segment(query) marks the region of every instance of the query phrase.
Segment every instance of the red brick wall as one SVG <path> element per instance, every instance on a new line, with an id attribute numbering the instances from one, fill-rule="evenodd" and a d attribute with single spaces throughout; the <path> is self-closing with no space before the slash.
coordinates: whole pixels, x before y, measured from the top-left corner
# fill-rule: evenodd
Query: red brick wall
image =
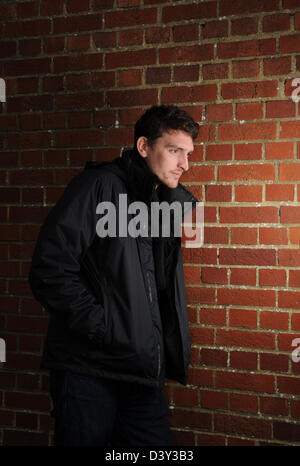
<path id="1" fill-rule="evenodd" d="M 69 180 L 80 170 L 86 160 L 101 160 L 118 156 L 120 147 L 131 144 L 133 123 L 146 107 L 156 103 L 175 103 L 189 110 L 202 127 L 190 170 L 183 181 L 205 204 L 205 242 L 202 249 L 184 250 L 185 270 L 193 346 L 189 383 L 186 388 L 170 382 L 166 390 L 171 404 L 170 419 L 179 443 L 187 445 L 247 445 L 300 444 L 300 363 L 292 361 L 293 339 L 300 337 L 300 134 L 299 103 L 292 99 L 294 79 L 300 76 L 300 0 L 205 0 L 200 2 L 159 0 L 48 0 L 7 1 L 0 3 L 0 75 L 6 82 L 7 100 L 1 104 L 0 127 L 1 166 L 0 181 L 0 260 L 0 337 L 6 341 L 7 361 L 1 364 L 0 383 L 0 442 L 5 445 L 46 445 L 51 443 L 50 401 L 47 392 L 47 374 L 38 370 L 48 316 L 32 296 L 26 279 L 35 240 L 41 223 Z"/>

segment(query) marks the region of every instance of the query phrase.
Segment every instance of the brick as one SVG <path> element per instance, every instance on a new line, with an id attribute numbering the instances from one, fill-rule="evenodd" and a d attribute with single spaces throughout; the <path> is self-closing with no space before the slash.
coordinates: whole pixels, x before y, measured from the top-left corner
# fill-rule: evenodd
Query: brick
<path id="1" fill-rule="evenodd" d="M 66 56 L 58 56 L 53 58 L 54 62 L 53 67 L 55 73 L 59 73 L 73 71 L 81 71 L 93 69 L 98 69 L 102 67 L 103 53 L 92 53 L 90 54 L 86 54 Z"/>
<path id="2" fill-rule="evenodd" d="M 142 70 L 138 69 L 135 69 L 131 70 L 121 70 L 119 73 L 119 82 L 120 86 L 133 86 L 140 85 L 142 82 Z"/>
<path id="3" fill-rule="evenodd" d="M 157 89 L 142 89 L 140 90 L 113 91 L 107 92 L 107 101 L 111 107 L 128 107 L 140 105 L 144 106 L 146 105 L 150 105 L 157 100 Z"/>
<path id="4" fill-rule="evenodd" d="M 204 232 L 204 243 L 207 244 L 227 244 L 228 242 L 228 238 L 229 236 L 227 228 L 217 227 L 218 228 L 212 227 L 205 227 Z"/>
<path id="5" fill-rule="evenodd" d="M 276 397 L 271 397 L 264 396 L 260 397 L 260 409 L 262 413 L 266 414 L 279 415 L 283 415 L 287 416 L 288 414 L 288 400 Z"/>
<path id="6" fill-rule="evenodd" d="M 199 81 L 199 67 L 198 65 L 194 65 L 188 66 L 183 65 L 181 66 L 175 66 L 174 69 L 174 80 L 177 82 Z M 157 73 L 160 69 L 156 69 Z M 169 82 L 170 77 L 169 80 L 163 82 Z"/>
<path id="7" fill-rule="evenodd" d="M 197 406 L 199 403 L 199 396 L 198 391 L 199 390 L 195 389 L 180 387 L 175 387 L 173 393 L 173 398 L 174 402 L 178 405 L 187 406 Z"/>
<path id="8" fill-rule="evenodd" d="M 213 385 L 213 371 L 208 369 L 191 368 L 189 372 L 189 382 L 194 385 L 212 387 Z"/>
<path id="9" fill-rule="evenodd" d="M 237 327 L 244 327 L 257 328 L 257 312 L 256 310 L 234 309 L 230 309 L 229 314 L 229 322 L 230 326 Z"/>
<path id="10" fill-rule="evenodd" d="M 295 401 L 297 400 L 293 401 L 292 400 L 291 407 L 291 413 L 293 418 L 299 419 L 300 417 L 300 401 Z"/>
<path id="11" fill-rule="evenodd" d="M 282 206 L 280 209 L 280 215 L 281 223 L 300 223 L 300 206 Z"/>
<path id="12" fill-rule="evenodd" d="M 294 102 L 286 101 L 273 101 L 271 102 L 267 102 L 266 107 L 266 114 L 267 118 L 281 118 L 294 117 L 295 115 L 295 104 Z"/>
<path id="13" fill-rule="evenodd" d="M 242 120 L 262 119 L 263 117 L 263 104 L 261 103 L 240 103 L 242 104 L 237 104 L 236 109 L 236 115 L 237 119 Z"/>
<path id="14" fill-rule="evenodd" d="M 16 42 L 14 41 L 4 41 L 2 47 L 0 51 L 0 58 L 11 57 L 15 56 L 16 54 Z M 20 45 L 20 49 L 22 47 L 21 43 Z M 32 55 L 35 53 L 31 53 Z"/>
<path id="15" fill-rule="evenodd" d="M 255 269 L 243 268 L 233 268 L 232 270 L 231 268 L 230 279 L 230 284 L 233 285 L 242 285 L 255 286 L 256 284 L 256 273 Z"/>
<path id="16" fill-rule="evenodd" d="M 280 53 L 295 53 L 299 50 L 300 40 L 300 34 L 292 34 L 294 35 L 281 36 L 280 39 Z"/>
<path id="17" fill-rule="evenodd" d="M 230 407 L 232 411 L 241 411 L 252 412 L 256 413 L 258 410 L 258 400 L 257 396 L 252 395 L 240 394 L 231 394 L 230 397 Z"/>
<path id="18" fill-rule="evenodd" d="M 0 15 L 1 19 L 5 20 L 9 19 L 13 19 L 15 16 L 15 5 L 7 2 L 1 5 L 0 6 Z"/>
<path id="19" fill-rule="evenodd" d="M 231 243 L 234 244 L 246 244 L 250 245 L 257 244 L 258 240 L 257 236 L 257 229 L 253 228 L 233 227 L 235 228 L 231 228 Z"/>
<path id="20" fill-rule="evenodd" d="M 165 43 L 169 42 L 171 33 L 171 29 L 168 27 L 152 27 L 146 29 L 145 37 L 146 43 Z M 174 28 L 174 39 L 176 42 L 176 32 Z"/>
<path id="21" fill-rule="evenodd" d="M 10 38 L 15 37 L 39 36 L 51 34 L 51 23 L 49 19 L 38 19 L 30 21 L 25 21 L 7 22 L 6 27 L 6 37 Z"/>
<path id="22" fill-rule="evenodd" d="M 14 430 L 5 429 L 3 435 L 3 441 L 5 445 L 10 446 L 25 446 L 29 445 L 34 446 L 43 446 L 48 445 L 48 433 L 22 430 L 20 429 L 12 429 Z"/>
<path id="23" fill-rule="evenodd" d="M 259 231 L 259 240 L 260 244 L 271 244 L 275 245 L 280 244 L 287 244 L 288 242 L 287 233 L 287 229 L 285 228 L 265 228 L 261 227 Z"/>
<path id="24" fill-rule="evenodd" d="M 269 159 L 285 159 L 294 158 L 294 146 L 293 142 L 267 142 L 265 146 L 265 150 L 266 158 Z"/>
<path id="25" fill-rule="evenodd" d="M 228 282 L 226 269 L 217 268 L 211 267 L 203 267 L 201 270 L 201 277 L 202 283 L 225 284 Z"/>
<path id="26" fill-rule="evenodd" d="M 169 63 L 192 62 L 210 61 L 213 57 L 213 44 L 203 44 L 205 45 L 181 46 L 170 48 L 161 48 L 159 51 L 159 63 L 164 64 Z"/>
<path id="27" fill-rule="evenodd" d="M 289 326 L 289 317 L 288 313 L 281 312 L 263 311 L 262 310 L 260 317 L 260 326 L 261 328 L 272 329 L 279 329 L 288 330 Z M 286 357 L 284 355 L 283 359 L 286 360 L 285 369 L 286 370 L 288 370 L 288 361 Z M 277 365 L 279 368 L 279 365 L 277 361 Z M 261 363 L 262 361 L 262 356 L 261 358 Z"/>
<path id="28" fill-rule="evenodd" d="M 50 73 L 51 69 L 51 62 L 50 58 L 34 58 L 36 59 L 15 60 L 11 61 L 7 60 L 5 64 L 5 71 L 7 76 L 29 75 L 33 75 L 46 73 Z"/>
<path id="29" fill-rule="evenodd" d="M 278 307 L 281 308 L 300 309 L 300 292 L 292 291 L 279 291 L 278 300 Z"/>
<path id="30" fill-rule="evenodd" d="M 179 410 L 175 409 L 170 411 L 170 425 L 178 427 L 179 426 L 188 426 L 191 428 L 195 428 L 203 430 L 210 430 L 212 422 L 212 416 L 210 413 L 202 412 L 200 416 L 198 411 L 193 411 Z"/>
<path id="31" fill-rule="evenodd" d="M 246 3 L 242 0 L 236 0 L 234 3 L 230 0 L 221 0 L 220 7 L 220 16 L 237 15 L 242 14 L 259 12 L 268 11 L 275 11 L 279 8 L 279 4 L 278 0 L 262 0 L 258 3 L 252 4 L 246 2 Z"/>
<path id="32" fill-rule="evenodd" d="M 212 21 L 205 23 L 202 27 L 202 36 L 204 39 L 218 37 L 227 37 L 228 35 L 228 20 L 220 20 L 216 21 Z"/>
<path id="33" fill-rule="evenodd" d="M 67 12 L 70 13 L 77 13 L 83 11 L 88 11 L 89 9 L 89 0 L 70 0 L 67 5 Z"/>
<path id="34" fill-rule="evenodd" d="M 284 270 L 268 269 L 260 269 L 259 272 L 259 284 L 262 286 L 285 286 L 286 284 L 286 271 Z"/>
<path id="35" fill-rule="evenodd" d="M 300 265 L 300 251 L 299 251 L 295 249 L 285 250 L 283 249 L 278 251 L 278 260 L 279 266 L 281 266 L 296 267 Z"/>
<path id="36" fill-rule="evenodd" d="M 166 87 L 162 89 L 162 102 L 166 104 L 171 102 L 175 103 L 184 102 L 194 102 L 213 101 L 216 97 L 216 85 L 204 85 L 202 86 L 194 86 L 190 87 L 186 86 Z"/>
<path id="37" fill-rule="evenodd" d="M 296 442 L 299 440 L 300 436 L 300 425 L 292 423 L 276 421 L 274 423 L 274 438 L 283 441 L 292 442 Z"/>
<path id="38" fill-rule="evenodd" d="M 208 391 L 203 390 L 201 393 L 201 405 L 203 408 L 210 409 L 227 409 L 228 405 L 228 397 L 227 393 L 224 393 L 216 391 Z"/>
<path id="39" fill-rule="evenodd" d="M 100 31 L 94 34 L 93 35 L 93 40 L 96 47 L 103 48 L 107 48 L 115 46 L 117 42 L 117 37 L 116 32 L 106 32 Z M 120 45 L 124 45 L 122 44 L 120 43 Z M 121 38 L 120 41 L 121 43 Z"/>
<path id="40" fill-rule="evenodd" d="M 231 144 L 213 145 L 207 145 L 206 148 L 206 160 L 232 160 L 232 146 Z"/>
<path id="41" fill-rule="evenodd" d="M 194 284 L 199 284 L 201 279 L 200 270 L 200 268 L 195 266 L 184 266 L 184 269 L 185 283 Z"/>
<path id="42" fill-rule="evenodd" d="M 7 147 L 10 148 L 28 149 L 33 147 L 36 148 L 38 147 L 43 148 L 49 147 L 51 144 L 51 139 L 49 133 L 45 132 L 37 132 L 33 133 L 29 132 L 22 133 L 15 133 L 17 134 L 10 133 L 7 140 Z"/>
<path id="43" fill-rule="evenodd" d="M 300 287 L 300 271 L 296 270 L 290 270 L 289 275 L 289 285 L 292 287 Z"/>
<path id="44" fill-rule="evenodd" d="M 210 166 L 211 165 L 205 166 L 206 165 L 199 166 L 191 165 L 189 170 L 183 176 L 184 181 L 187 182 L 192 182 L 197 181 L 195 182 L 208 181 L 213 181 L 214 179 L 214 167 Z"/>
<path id="45" fill-rule="evenodd" d="M 201 363 L 202 365 L 207 366 L 226 367 L 227 365 L 227 361 L 228 355 L 227 351 L 208 348 L 202 348 L 200 353 Z"/>
<path id="46" fill-rule="evenodd" d="M 194 3 L 179 5 L 175 5 L 163 7 L 162 12 L 162 23 L 169 22 L 188 20 L 194 19 L 198 20 L 205 18 L 213 18 L 217 16 L 217 1 L 211 1 L 204 4 Z"/>
<path id="47" fill-rule="evenodd" d="M 112 129 L 109 129 L 107 133 L 107 141 L 110 146 L 117 145 L 121 145 L 128 146 L 132 143 L 133 137 L 132 130 L 129 128 L 116 128 Z"/>
<path id="48" fill-rule="evenodd" d="M 138 45 L 142 45 L 143 41 L 143 31 L 142 29 L 138 30 L 130 30 L 126 29 L 124 30 L 120 30 L 119 35 L 119 45 L 122 46 L 128 46 L 133 45 L 137 46 Z M 118 36 L 115 36 L 115 41 L 117 37 Z"/>
<path id="49" fill-rule="evenodd" d="M 227 63 L 219 63 L 217 64 L 204 64 L 202 69 L 203 77 L 206 80 L 214 80 L 225 79 L 228 77 L 229 73 L 229 67 Z"/>
<path id="50" fill-rule="evenodd" d="M 238 165 L 236 164 L 220 166 L 219 169 L 219 181 L 248 181 L 252 180 L 261 181 L 274 180 L 275 175 L 274 166 L 266 163 L 267 164 L 244 164 Z"/>
<path id="51" fill-rule="evenodd" d="M 260 39 L 258 40 L 239 41 L 233 42 L 223 42 L 218 45 L 218 58 L 223 59 L 242 57 L 254 57 L 267 55 L 271 55 L 276 53 L 276 39 Z"/>
<path id="52" fill-rule="evenodd" d="M 27 40 L 20 40 L 19 43 L 19 48 L 21 55 L 25 55 L 29 56 L 40 55 L 42 48 L 42 43 L 41 39 L 29 39 Z M 64 44 L 61 43 L 64 41 L 60 41 L 60 42 L 62 46 L 61 50 L 63 50 Z M 44 48 L 46 52 L 46 47 L 44 47 Z"/>
<path id="53" fill-rule="evenodd" d="M 235 191 L 235 200 L 238 202 L 261 202 L 262 200 L 262 187 L 260 186 L 246 186 L 242 185 L 240 186 L 236 186 Z"/>
<path id="54" fill-rule="evenodd" d="M 248 290 L 240 289 L 217 289 L 217 300 L 218 304 L 223 305 L 251 306 L 259 306 L 268 307 L 275 306 L 275 291 L 271 290 L 256 290 L 252 289 Z"/>
<path id="55" fill-rule="evenodd" d="M 272 333 L 264 332 L 258 332 L 246 330 L 227 330 L 217 329 L 217 337 L 216 339 L 217 345 L 235 347 L 233 346 L 252 348 L 271 349 L 275 349 L 275 338 Z"/>
<path id="56" fill-rule="evenodd" d="M 260 143 L 254 143 L 238 144 L 238 143 L 234 145 L 235 159 L 238 160 L 251 160 L 262 159 L 262 144 Z"/>
<path id="57" fill-rule="evenodd" d="M 98 130 L 71 130 L 69 131 L 62 131 L 56 134 L 56 146 L 59 147 L 89 146 L 102 145 L 103 143 L 103 135 L 102 131 Z"/>
<path id="58" fill-rule="evenodd" d="M 186 291 L 187 301 L 189 304 L 192 303 L 197 303 L 199 302 L 207 304 L 214 304 L 215 300 L 215 291 L 213 288 L 197 287 L 186 287 Z"/>
<path id="59" fill-rule="evenodd" d="M 212 104 L 206 106 L 206 117 L 207 121 L 223 121 L 232 120 L 233 116 L 233 109 L 232 104 Z"/>
<path id="60" fill-rule="evenodd" d="M 230 350 L 230 367 L 237 369 L 252 370 L 257 370 L 258 366 L 258 357 L 257 353 L 244 351 L 236 351 L 232 350 L 231 352 Z"/>
<path id="61" fill-rule="evenodd" d="M 133 9 L 118 11 L 111 11 L 106 13 L 105 18 L 105 23 L 106 27 L 111 28 L 115 28 L 133 26 L 148 24 L 154 24 L 157 20 L 157 8 L 146 8 L 144 9 Z"/>
<path id="62" fill-rule="evenodd" d="M 100 107 L 104 104 L 104 96 L 102 92 L 81 92 L 79 93 L 61 94 L 56 96 L 56 110 L 64 110 L 81 109 L 92 108 L 96 101 L 96 105 Z"/>
<path id="63" fill-rule="evenodd" d="M 280 58 L 265 59 L 263 63 L 263 71 L 265 76 L 281 75 L 285 75 L 291 71 L 291 57 L 278 57 Z"/>
<path id="64" fill-rule="evenodd" d="M 66 76 L 66 88 L 70 90 L 79 90 L 88 89 L 89 87 L 89 77 L 87 73 L 83 74 L 74 74 L 70 75 L 70 74 Z"/>
<path id="65" fill-rule="evenodd" d="M 140 4 L 140 0 L 118 0 L 118 4 L 117 2 L 118 7 L 128 7 L 139 6 Z"/>
<path id="66" fill-rule="evenodd" d="M 255 374 L 232 372 L 225 372 L 217 371 L 216 374 L 216 388 L 220 388 L 251 391 L 266 393 L 274 393 L 274 376 L 267 374 Z"/>
<path id="67" fill-rule="evenodd" d="M 230 186 L 214 185 L 209 185 L 207 186 L 206 187 L 206 201 L 209 202 L 230 202 L 232 198 L 232 187 Z"/>
<path id="68" fill-rule="evenodd" d="M 278 92 L 277 87 L 277 81 L 257 81 L 255 82 L 248 82 L 230 83 L 226 83 L 222 84 L 222 97 L 225 99 L 235 99 L 237 100 L 245 98 L 248 99 L 253 99 L 261 97 L 276 97 Z"/>
<path id="69" fill-rule="evenodd" d="M 233 71 L 233 76 L 234 78 L 238 78 L 253 77 L 258 76 L 259 72 L 259 61 L 257 60 L 245 60 L 241 61 L 233 61 L 232 67 Z"/>
<path id="70" fill-rule="evenodd" d="M 279 180 L 282 181 L 296 181 L 300 180 L 300 167 L 298 163 L 281 163 L 279 169 Z"/>
<path id="71" fill-rule="evenodd" d="M 219 256 L 219 260 L 220 264 L 225 265 L 276 265 L 276 255 L 274 250 L 261 248 L 260 249 L 244 248 L 237 249 L 220 248 Z"/>
<path id="72" fill-rule="evenodd" d="M 300 228 L 291 228 L 289 229 L 290 235 L 290 240 L 291 244 L 298 244 L 299 246 L 300 240 Z"/>
<path id="73" fill-rule="evenodd" d="M 290 28 L 290 14 L 280 13 L 279 14 L 267 15 L 263 17 L 263 23 L 262 21 L 263 28 L 263 32 L 269 32 L 280 31 L 289 30 Z"/>
<path id="74" fill-rule="evenodd" d="M 245 35 L 256 34 L 258 31 L 258 18 L 256 17 L 247 17 L 243 18 L 233 19 L 231 22 L 231 31 L 232 35 Z"/>
<path id="75" fill-rule="evenodd" d="M 77 33 L 81 31 L 88 31 L 101 29 L 102 21 L 102 14 L 87 14 L 83 15 L 74 15 L 63 17 L 53 17 L 53 30 L 54 34 L 64 34 L 69 33 Z"/>
<path id="76" fill-rule="evenodd" d="M 114 87 L 115 85 L 116 78 L 115 77 L 115 72 L 113 71 L 105 71 L 101 72 L 96 72 L 92 73 L 92 87 L 95 88 L 101 88 L 106 89 L 110 87 Z"/>
<path id="77" fill-rule="evenodd" d="M 266 201 L 293 201 L 294 199 L 294 187 L 293 185 L 281 184 L 274 184 L 270 185 L 266 185 Z"/>
<path id="78" fill-rule="evenodd" d="M 219 127 L 219 137 L 220 141 L 256 140 L 260 139 L 264 139 L 269 140 L 275 139 L 276 135 L 276 122 L 264 122 L 262 123 L 256 123 L 234 124 L 221 124 Z"/>
<path id="79" fill-rule="evenodd" d="M 154 65 L 156 62 L 156 51 L 153 49 L 144 49 L 146 50 L 127 51 L 111 53 L 106 53 L 106 65 L 107 69 L 119 68 L 128 67 L 134 67 L 148 65 Z"/>
<path id="80" fill-rule="evenodd" d="M 41 3 L 41 15 L 43 16 L 47 16 L 58 15 L 63 14 L 63 5 L 60 0 L 43 0 Z"/>
<path id="81" fill-rule="evenodd" d="M 67 50 L 74 51 L 85 51 L 89 49 L 90 47 L 90 38 L 89 34 L 80 34 L 82 35 L 74 36 L 74 35 L 67 37 Z"/>

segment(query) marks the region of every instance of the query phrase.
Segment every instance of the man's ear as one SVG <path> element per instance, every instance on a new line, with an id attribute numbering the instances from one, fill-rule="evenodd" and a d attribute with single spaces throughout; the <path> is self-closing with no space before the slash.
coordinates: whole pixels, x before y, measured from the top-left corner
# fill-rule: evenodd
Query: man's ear
<path id="1" fill-rule="evenodd" d="M 146 137 L 142 136 L 140 137 L 139 137 L 136 143 L 136 146 L 138 151 L 142 157 L 146 158 L 148 155 L 148 141 Z"/>

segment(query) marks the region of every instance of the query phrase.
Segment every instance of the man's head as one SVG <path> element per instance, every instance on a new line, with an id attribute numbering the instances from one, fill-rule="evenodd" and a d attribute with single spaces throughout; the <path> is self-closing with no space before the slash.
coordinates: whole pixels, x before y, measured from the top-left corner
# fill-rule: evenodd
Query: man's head
<path id="1" fill-rule="evenodd" d="M 199 129 L 199 125 L 184 111 L 174 106 L 154 106 L 147 110 L 137 122 L 135 126 L 135 147 L 139 153 L 145 160 L 151 171 L 156 174 L 160 181 L 171 188 L 177 187 L 180 177 L 184 171 L 188 170 L 188 158 L 193 151 L 194 147 L 193 142 L 197 137 Z"/>

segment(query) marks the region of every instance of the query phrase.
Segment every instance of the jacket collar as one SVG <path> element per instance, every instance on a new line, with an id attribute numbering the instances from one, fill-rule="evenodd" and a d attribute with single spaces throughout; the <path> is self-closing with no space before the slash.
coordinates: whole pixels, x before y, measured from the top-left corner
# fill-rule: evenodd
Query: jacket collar
<path id="1" fill-rule="evenodd" d="M 113 163 L 116 163 L 122 170 L 129 189 L 135 200 L 139 200 L 148 203 L 154 200 L 162 202 L 164 201 L 171 203 L 175 201 L 179 202 L 183 205 L 184 202 L 192 202 L 194 206 L 198 201 L 180 182 L 176 188 L 170 188 L 160 182 L 160 181 L 156 175 L 152 173 L 147 164 L 137 151 L 133 149 L 133 150 L 124 151 L 121 157 L 114 160 Z"/>

